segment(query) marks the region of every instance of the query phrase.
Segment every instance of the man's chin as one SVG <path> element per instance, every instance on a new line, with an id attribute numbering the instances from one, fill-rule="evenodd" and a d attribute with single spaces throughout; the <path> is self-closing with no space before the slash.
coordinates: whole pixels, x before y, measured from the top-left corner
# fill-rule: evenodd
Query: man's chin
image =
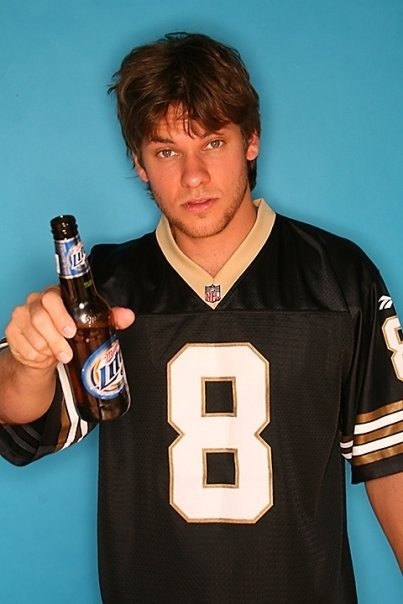
<path id="1" fill-rule="evenodd" d="M 169 220 L 168 216 L 169 223 L 170 222 L 172 231 L 178 233 L 191 239 L 200 239 L 209 238 L 219 234 L 226 228 L 227 224 L 226 222 L 218 224 L 214 224 L 208 223 L 202 224 L 202 220 L 199 221 L 199 224 L 196 223 L 191 225 L 177 221 Z"/>

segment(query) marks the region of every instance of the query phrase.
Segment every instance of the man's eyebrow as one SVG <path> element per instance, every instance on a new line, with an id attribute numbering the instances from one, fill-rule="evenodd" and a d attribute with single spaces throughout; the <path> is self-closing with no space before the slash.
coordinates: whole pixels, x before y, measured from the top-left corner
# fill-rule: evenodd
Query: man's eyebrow
<path id="1" fill-rule="evenodd" d="M 149 142 L 152 143 L 157 143 L 174 144 L 174 141 L 171 139 L 167 137 L 157 136 L 159 135 L 154 135 L 149 138 Z"/>
<path id="2" fill-rule="evenodd" d="M 168 144 L 175 144 L 174 140 L 168 137 L 162 136 L 156 134 L 150 136 L 148 140 L 149 143 L 154 143 L 159 144 L 157 143 Z M 197 134 L 193 133 L 193 137 L 197 137 L 205 139 L 211 136 L 215 136 L 219 137 L 224 135 L 223 130 L 211 131 L 207 131 L 201 132 L 203 133 Z"/>

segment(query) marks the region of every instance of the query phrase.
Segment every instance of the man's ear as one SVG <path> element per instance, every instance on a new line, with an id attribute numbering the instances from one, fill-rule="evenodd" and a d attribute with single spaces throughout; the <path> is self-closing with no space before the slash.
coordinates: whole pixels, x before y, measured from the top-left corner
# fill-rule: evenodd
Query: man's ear
<path id="1" fill-rule="evenodd" d="M 146 171 L 142 164 L 141 164 L 137 155 L 133 153 L 132 156 L 133 162 L 137 173 L 139 177 L 142 181 L 146 183 L 149 182 L 148 176 Z"/>
<path id="2" fill-rule="evenodd" d="M 257 157 L 259 153 L 260 145 L 260 140 L 258 134 L 255 132 L 250 136 L 246 150 L 246 159 L 250 161 L 255 160 Z"/>

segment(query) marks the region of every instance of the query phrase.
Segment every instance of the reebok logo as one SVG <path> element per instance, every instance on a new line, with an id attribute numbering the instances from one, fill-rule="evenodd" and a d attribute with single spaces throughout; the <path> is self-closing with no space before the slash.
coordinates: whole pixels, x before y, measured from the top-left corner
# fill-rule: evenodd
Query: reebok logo
<path id="1" fill-rule="evenodd" d="M 384 295 L 380 297 L 378 301 L 379 305 L 379 310 L 385 310 L 391 308 L 393 304 L 392 298 L 389 296 Z"/>

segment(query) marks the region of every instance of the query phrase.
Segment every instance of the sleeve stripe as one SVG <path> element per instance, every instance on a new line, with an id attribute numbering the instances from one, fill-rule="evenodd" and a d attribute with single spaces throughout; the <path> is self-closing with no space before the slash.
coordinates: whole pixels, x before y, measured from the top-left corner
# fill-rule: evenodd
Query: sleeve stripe
<path id="1" fill-rule="evenodd" d="M 354 432 L 355 435 L 364 434 L 376 430 L 385 426 L 393 424 L 399 422 L 403 420 L 403 409 L 401 410 L 384 416 L 369 422 L 357 424 L 355 427 Z"/>
<path id="2" fill-rule="evenodd" d="M 353 466 L 359 466 L 375 462 L 380 460 L 385 459 L 399 455 L 403 453 L 403 443 L 399 444 L 399 445 L 380 450 L 370 453 L 366 454 L 354 459 Z"/>
<path id="3" fill-rule="evenodd" d="M 350 460 L 352 459 L 353 441 L 354 440 L 351 440 L 347 442 L 340 442 L 341 452 L 342 455 L 345 459 Z"/>
<path id="4" fill-rule="evenodd" d="M 31 454 L 35 454 L 37 449 L 33 447 L 26 442 L 16 434 L 15 430 L 9 425 L 3 424 L 2 429 L 9 434 L 13 441 L 20 447 Z"/>
<path id="5" fill-rule="evenodd" d="M 27 434 L 37 441 L 39 442 L 41 438 L 41 436 L 38 431 L 37 431 L 29 424 L 23 424 L 25 425 L 20 425 L 20 428 L 24 430 Z"/>
<path id="6" fill-rule="evenodd" d="M 340 444 L 341 449 L 352 449 L 353 443 L 353 439 L 348 440 L 350 441 L 341 441 Z"/>
<path id="7" fill-rule="evenodd" d="M 373 421 L 396 412 L 403 410 L 403 399 L 378 408 L 376 411 L 358 414 L 356 418 L 356 424 L 362 424 L 369 423 Z"/>
<path id="8" fill-rule="evenodd" d="M 403 413 L 402 415 L 402 421 L 400 421 L 386 425 L 386 427 L 375 430 L 371 432 L 362 434 L 354 437 L 354 445 L 362 445 L 366 443 L 387 437 L 400 432 L 403 433 Z"/>
<path id="9" fill-rule="evenodd" d="M 340 445 L 342 454 L 346 459 L 351 460 L 353 466 L 358 466 L 375 462 L 384 459 L 400 455 L 403 451 L 403 400 L 400 400 L 383 406 L 373 412 L 358 414 L 356 420 L 356 424 L 354 428 L 354 436 L 350 435 L 342 435 Z"/>
<path id="10" fill-rule="evenodd" d="M 63 392 L 65 405 L 68 416 L 70 420 L 70 428 L 61 449 L 67 448 L 69 446 L 74 442 L 79 442 L 88 432 L 88 423 L 83 420 L 81 420 L 77 413 L 71 388 L 69 380 L 65 366 L 63 364 L 59 363 L 57 367 L 59 377 Z M 79 428 L 81 431 L 81 436 L 77 438 Z"/>
<path id="11" fill-rule="evenodd" d="M 368 453 L 401 444 L 403 445 L 402 441 L 403 437 L 403 434 L 400 430 L 398 433 L 385 438 L 372 441 L 365 444 L 353 446 L 353 456 L 359 456 L 364 455 Z"/>

